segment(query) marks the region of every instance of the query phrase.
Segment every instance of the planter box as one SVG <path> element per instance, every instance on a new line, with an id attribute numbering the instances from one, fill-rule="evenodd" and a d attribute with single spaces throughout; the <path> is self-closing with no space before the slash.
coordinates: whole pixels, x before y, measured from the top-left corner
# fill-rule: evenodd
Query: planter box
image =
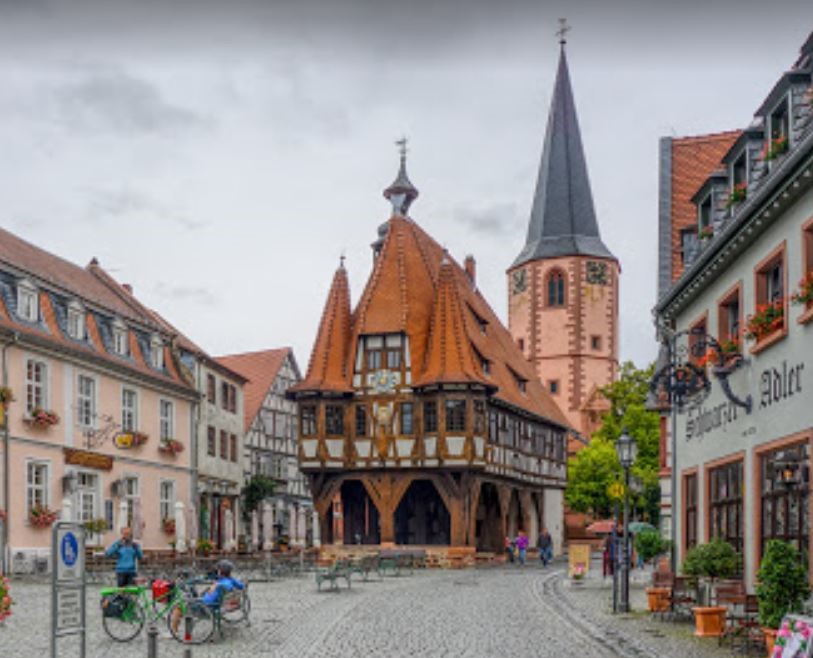
<path id="1" fill-rule="evenodd" d="M 658 587 L 652 587 L 646 589 L 649 611 L 654 613 L 668 611 L 670 607 L 670 588 Z"/>
<path id="2" fill-rule="evenodd" d="M 697 607 L 693 607 L 692 611 L 695 617 L 695 635 L 699 637 L 720 637 L 723 633 L 727 609 L 725 606 L 701 606 Z"/>
<path id="3" fill-rule="evenodd" d="M 764 636 L 767 653 L 767 658 L 772 658 L 774 648 L 778 633 L 778 631 L 774 629 L 764 628 L 763 626 L 762 631 Z"/>

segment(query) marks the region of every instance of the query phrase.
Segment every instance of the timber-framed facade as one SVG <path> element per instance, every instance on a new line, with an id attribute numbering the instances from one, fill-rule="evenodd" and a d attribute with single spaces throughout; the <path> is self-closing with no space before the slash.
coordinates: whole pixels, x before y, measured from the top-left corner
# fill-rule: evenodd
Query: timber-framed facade
<path id="1" fill-rule="evenodd" d="M 543 525 L 551 531 L 556 549 L 561 547 L 568 422 L 476 287 L 473 258 L 462 268 L 405 213 L 417 192 L 408 180 L 403 162 L 398 179 L 384 194 L 393 202 L 393 216 L 379 231 L 372 274 L 356 307 L 351 311 L 349 286 L 344 264 L 336 271 L 305 379 L 290 391 L 298 402 L 299 466 L 308 476 L 324 544 L 453 546 L 488 552 L 501 552 L 505 536 L 526 531 L 533 545 Z"/>

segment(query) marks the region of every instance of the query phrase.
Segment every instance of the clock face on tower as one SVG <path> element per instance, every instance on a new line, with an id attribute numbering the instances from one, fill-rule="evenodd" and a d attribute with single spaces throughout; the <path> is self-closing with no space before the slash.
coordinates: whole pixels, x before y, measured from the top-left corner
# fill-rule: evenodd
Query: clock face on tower
<path id="1" fill-rule="evenodd" d="M 515 295 L 523 292 L 527 289 L 527 269 L 520 269 L 513 272 L 512 279 L 512 290 Z"/>
<path id="2" fill-rule="evenodd" d="M 586 276 L 588 284 L 599 285 L 607 285 L 609 281 L 607 263 L 595 261 L 588 261 L 586 265 Z"/>
<path id="3" fill-rule="evenodd" d="M 374 391 L 378 393 L 389 393 L 394 390 L 396 379 L 395 373 L 385 370 L 381 370 L 375 374 L 373 384 Z"/>

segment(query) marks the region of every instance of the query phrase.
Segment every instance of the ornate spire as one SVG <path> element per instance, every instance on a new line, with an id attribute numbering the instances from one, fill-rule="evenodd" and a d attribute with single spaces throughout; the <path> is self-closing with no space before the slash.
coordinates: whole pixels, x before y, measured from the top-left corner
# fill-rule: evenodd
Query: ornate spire
<path id="1" fill-rule="evenodd" d="M 406 169 L 407 139 L 408 138 L 404 137 L 394 143 L 399 147 L 400 155 L 400 166 L 398 174 L 395 181 L 385 190 L 383 194 L 391 203 L 393 207 L 393 214 L 406 217 L 410 204 L 418 197 L 419 192 L 410 181 Z"/>
<path id="2" fill-rule="evenodd" d="M 570 79 L 565 46 L 565 35 L 570 28 L 564 23 L 557 33 L 561 46 L 559 65 L 552 99 L 526 243 L 512 267 L 537 259 L 576 255 L 587 255 L 609 258 L 614 258 L 600 238 Z"/>

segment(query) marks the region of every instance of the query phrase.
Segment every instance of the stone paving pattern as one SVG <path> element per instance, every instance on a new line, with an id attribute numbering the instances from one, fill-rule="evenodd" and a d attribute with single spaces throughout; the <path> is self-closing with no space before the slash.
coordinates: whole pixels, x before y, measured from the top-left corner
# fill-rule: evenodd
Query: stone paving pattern
<path id="1" fill-rule="evenodd" d="M 645 612 L 613 617 L 610 613 L 611 594 L 599 577 L 593 576 L 576 588 L 563 578 L 562 565 L 542 569 L 537 563 L 524 567 L 512 566 L 451 571 L 416 571 L 414 575 L 353 583 L 351 590 L 317 592 L 313 574 L 269 583 L 251 583 L 252 625 L 226 629 L 226 637 L 212 644 L 193 647 L 193 656 L 203 658 L 270 656 L 282 658 L 408 657 L 513 658 L 569 655 L 596 658 L 640 658 L 647 655 L 668 658 L 720 658 L 732 655 L 729 649 L 718 649 L 716 641 L 693 638 L 691 624 L 675 624 L 652 621 Z M 15 582 L 12 591 L 16 602 L 14 614 L 0 630 L 0 655 L 16 658 L 46 658 L 49 650 L 49 585 Z M 109 640 L 102 629 L 96 586 L 88 594 L 89 630 L 88 657 L 116 656 L 139 657 L 147 655 L 145 634 L 125 646 Z M 163 626 L 159 646 L 159 658 L 180 658 L 184 651 Z M 60 656 L 78 656 L 73 638 L 61 640 Z M 633 605 L 640 610 L 645 606 L 643 588 L 633 589 Z"/>

